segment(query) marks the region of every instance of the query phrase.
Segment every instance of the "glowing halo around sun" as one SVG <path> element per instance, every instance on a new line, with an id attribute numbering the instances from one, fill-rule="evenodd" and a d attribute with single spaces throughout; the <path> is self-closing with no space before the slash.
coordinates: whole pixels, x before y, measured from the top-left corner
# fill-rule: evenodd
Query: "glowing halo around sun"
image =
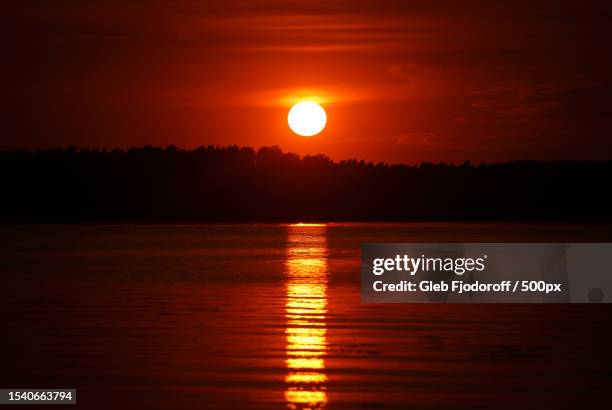
<path id="1" fill-rule="evenodd" d="M 303 101 L 296 104 L 289 110 L 288 117 L 288 123 L 291 130 L 298 135 L 306 137 L 313 136 L 321 132 L 325 128 L 327 121 L 327 116 L 325 111 L 321 105 L 311 101 Z"/>

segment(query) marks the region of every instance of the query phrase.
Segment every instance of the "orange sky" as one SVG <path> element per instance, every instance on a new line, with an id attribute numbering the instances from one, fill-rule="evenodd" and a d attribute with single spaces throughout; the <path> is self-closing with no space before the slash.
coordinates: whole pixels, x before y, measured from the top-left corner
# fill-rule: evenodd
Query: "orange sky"
<path id="1" fill-rule="evenodd" d="M 610 81 L 612 67 L 608 44 L 612 32 L 612 11 L 607 2 L 511 1 L 294 1 L 78 1 L 35 1 L 35 6 L 11 5 L 1 16 L 4 57 L 2 75 L 6 84 L 2 110 L 7 131 L 0 148 L 64 146 L 72 144 L 112 148 L 147 144 L 192 147 L 211 144 L 274 145 L 300 153 L 325 153 L 335 159 L 356 158 L 387 162 L 454 161 L 494 161 L 522 158 L 611 158 L 612 104 Z M 319 137 L 299 138 L 287 128 L 286 115 L 291 99 L 312 94 L 324 100 L 329 125 Z"/>

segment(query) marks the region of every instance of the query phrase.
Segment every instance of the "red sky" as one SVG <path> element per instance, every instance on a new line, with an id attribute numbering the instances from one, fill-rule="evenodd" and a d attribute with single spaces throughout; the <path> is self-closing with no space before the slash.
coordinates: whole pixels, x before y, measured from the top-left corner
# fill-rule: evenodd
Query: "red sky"
<path id="1" fill-rule="evenodd" d="M 191 147 L 210 144 L 275 145 L 299 153 L 325 153 L 335 159 L 356 158 L 385 162 L 455 161 L 496 161 L 514 159 L 612 158 L 612 101 L 610 40 L 612 36 L 612 7 L 609 2 L 511 1 L 362 1 L 358 0 L 262 1 L 231 0 L 187 1 L 84 1 L 51 0 L 2 7 L 3 83 L 2 117 L 5 129 L 0 148 L 41 147 L 75 145 L 112 148 L 146 144 Z M 293 98 L 310 95 L 321 98 L 328 113 L 328 128 L 314 138 L 298 138 L 287 128 L 286 113 Z"/>

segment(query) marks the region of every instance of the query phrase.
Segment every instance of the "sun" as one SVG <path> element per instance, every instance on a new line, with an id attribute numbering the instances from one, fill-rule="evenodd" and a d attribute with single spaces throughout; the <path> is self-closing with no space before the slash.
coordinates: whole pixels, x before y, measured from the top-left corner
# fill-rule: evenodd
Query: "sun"
<path id="1" fill-rule="evenodd" d="M 326 113 L 322 106 L 312 101 L 303 101 L 296 104 L 289 110 L 288 117 L 288 122 L 289 126 L 293 132 L 301 136 L 307 137 L 316 135 L 322 131 L 326 125 L 327 119 Z"/>

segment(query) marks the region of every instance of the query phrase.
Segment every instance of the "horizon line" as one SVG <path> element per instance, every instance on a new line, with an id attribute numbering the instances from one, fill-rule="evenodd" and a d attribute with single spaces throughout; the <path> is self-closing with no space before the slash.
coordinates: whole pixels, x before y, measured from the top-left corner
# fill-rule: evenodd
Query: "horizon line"
<path id="1" fill-rule="evenodd" d="M 333 164 L 339 164 L 356 162 L 367 165 L 402 166 L 415 166 L 430 165 L 456 167 L 461 166 L 475 166 L 520 163 L 601 163 L 612 162 L 612 158 L 604 159 L 576 159 L 572 158 L 556 159 L 542 159 L 524 158 L 493 162 L 465 160 L 463 162 L 431 161 L 424 160 L 413 163 L 391 163 L 382 161 L 376 162 L 371 160 L 352 158 L 337 160 L 323 153 L 302 155 L 291 151 L 285 151 L 278 145 L 264 145 L 257 148 L 252 146 L 234 144 L 220 145 L 211 144 L 207 145 L 200 145 L 194 148 L 180 147 L 174 144 L 162 145 L 149 144 L 130 146 L 126 148 L 116 147 L 111 148 L 106 147 L 81 146 L 74 144 L 65 146 L 43 147 L 34 148 L 22 147 L 14 149 L 0 149 L 0 155 L 6 154 L 27 153 L 32 154 L 50 152 L 59 152 L 89 153 L 93 152 L 107 154 L 117 153 L 126 154 L 134 150 L 150 150 L 170 152 L 191 153 L 206 151 L 219 151 L 226 150 L 249 151 L 256 155 L 265 150 L 271 150 L 283 155 L 296 157 L 301 161 L 308 158 L 315 158 L 324 159 Z"/>

